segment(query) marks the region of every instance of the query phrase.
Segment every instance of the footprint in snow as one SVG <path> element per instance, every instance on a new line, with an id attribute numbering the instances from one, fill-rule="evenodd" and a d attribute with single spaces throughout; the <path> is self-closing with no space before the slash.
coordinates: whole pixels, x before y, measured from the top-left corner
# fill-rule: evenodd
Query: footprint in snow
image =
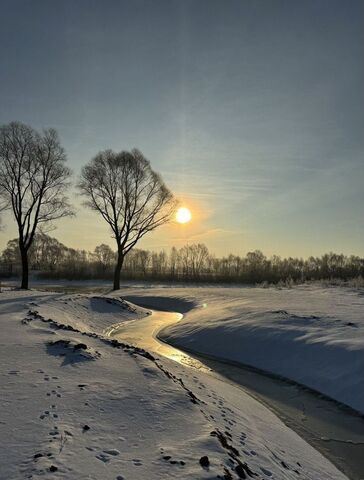
<path id="1" fill-rule="evenodd" d="M 120 452 L 116 449 L 105 449 L 107 450 L 103 450 L 103 452 L 109 455 L 116 456 L 120 454 Z"/>
<path id="2" fill-rule="evenodd" d="M 105 463 L 108 463 L 111 459 L 111 458 L 119 455 L 121 453 L 116 449 L 107 449 L 105 450 L 104 450 L 96 456 L 96 458 Z M 89 447 L 85 447 L 87 448 L 90 450 L 92 449 Z"/>
<path id="3" fill-rule="evenodd" d="M 163 455 L 162 457 L 164 461 L 168 462 L 173 465 L 179 464 L 179 465 L 183 466 L 185 465 L 185 461 L 180 460 L 176 460 L 172 459 L 171 455 Z M 161 454 L 165 453 L 164 452 L 161 448 Z"/>
<path id="4" fill-rule="evenodd" d="M 109 456 L 102 453 L 101 453 L 97 455 L 96 454 L 96 458 L 105 463 L 109 462 L 110 461 L 110 457 Z"/>
<path id="5" fill-rule="evenodd" d="M 62 395 L 57 390 L 53 389 L 51 392 L 47 392 L 46 395 L 47 397 L 48 395 L 48 397 L 52 395 L 58 397 L 56 398 L 61 398 Z M 58 386 L 57 385 L 57 389 L 59 389 L 62 387 Z"/>

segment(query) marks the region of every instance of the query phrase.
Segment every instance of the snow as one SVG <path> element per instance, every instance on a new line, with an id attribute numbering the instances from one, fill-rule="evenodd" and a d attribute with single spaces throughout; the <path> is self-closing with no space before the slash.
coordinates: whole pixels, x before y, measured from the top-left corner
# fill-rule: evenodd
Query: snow
<path id="1" fill-rule="evenodd" d="M 66 295 L 42 292 L 3 291 L 0 295 L 0 361 L 1 367 L 0 478 L 6 480 L 45 478 L 102 480 L 143 479 L 202 479 L 223 478 L 228 470 L 235 480 L 240 472 L 256 472 L 254 478 L 287 480 L 296 478 L 330 480 L 347 478 L 320 454 L 289 429 L 271 412 L 236 386 L 219 381 L 203 373 L 182 366 L 168 359 L 157 359 L 140 349 L 121 344 L 96 334 L 120 321 L 137 321 L 148 312 L 114 298 L 88 295 Z M 201 467 L 199 459 L 208 455 L 209 468 Z"/>
<path id="2" fill-rule="evenodd" d="M 314 389 L 359 411 L 364 413 L 364 292 L 342 287 L 323 288 L 316 286 L 303 286 L 289 289 L 195 287 L 191 288 L 150 288 L 128 289 L 124 292 L 131 301 L 142 301 L 146 297 L 149 303 L 153 301 L 152 297 L 163 297 L 169 308 L 175 309 L 181 301 L 185 301 L 188 308 L 182 321 L 166 328 L 159 336 L 168 343 L 196 352 L 246 364 L 290 379 Z"/>
<path id="3" fill-rule="evenodd" d="M 117 320 L 122 321 L 134 320 L 145 317 L 150 311 L 129 303 L 117 296 L 81 295 L 83 294 L 65 295 L 59 294 L 54 296 L 46 302 L 42 303 L 39 310 L 44 318 L 50 318 L 56 322 L 66 325 L 70 325 L 82 332 L 95 333 L 100 334 Z"/>

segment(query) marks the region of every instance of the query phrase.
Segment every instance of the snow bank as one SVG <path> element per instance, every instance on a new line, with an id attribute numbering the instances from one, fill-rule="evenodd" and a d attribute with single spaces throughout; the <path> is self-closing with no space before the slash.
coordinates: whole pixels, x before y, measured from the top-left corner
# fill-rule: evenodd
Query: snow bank
<path id="1" fill-rule="evenodd" d="M 132 304 L 126 301 L 117 295 L 109 296 L 75 294 L 69 295 L 57 294 L 47 300 L 47 302 L 42 302 L 38 305 L 33 305 L 31 310 L 38 311 L 45 319 L 50 318 L 58 323 L 71 326 L 82 332 L 91 332 L 101 334 L 114 323 L 129 321 L 144 317 L 150 312 L 145 309 Z"/>
<path id="2" fill-rule="evenodd" d="M 131 292 L 125 291 L 135 300 L 143 301 L 143 296 L 165 296 L 172 301 L 174 297 L 189 297 L 191 302 L 198 306 L 186 313 L 182 321 L 165 329 L 160 335 L 166 342 L 198 352 L 233 361 L 239 362 L 280 375 L 305 385 L 348 405 L 364 413 L 364 292 L 339 287 L 329 288 L 303 286 L 291 289 L 233 288 L 206 288 L 202 287 L 173 289 L 135 289 Z"/>

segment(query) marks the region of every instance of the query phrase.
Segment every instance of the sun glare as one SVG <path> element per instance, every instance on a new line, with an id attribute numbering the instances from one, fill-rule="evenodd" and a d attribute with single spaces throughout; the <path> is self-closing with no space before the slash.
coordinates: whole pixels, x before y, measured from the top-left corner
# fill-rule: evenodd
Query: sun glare
<path id="1" fill-rule="evenodd" d="M 183 224 L 187 223 L 191 220 L 192 216 L 192 215 L 189 209 L 185 207 L 181 207 L 177 210 L 176 214 L 176 218 L 177 222 Z"/>

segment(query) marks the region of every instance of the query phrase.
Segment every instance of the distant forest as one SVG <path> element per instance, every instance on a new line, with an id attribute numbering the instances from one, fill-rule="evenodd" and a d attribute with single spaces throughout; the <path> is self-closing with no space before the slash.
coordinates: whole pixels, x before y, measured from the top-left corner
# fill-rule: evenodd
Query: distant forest
<path id="1" fill-rule="evenodd" d="M 259 250 L 247 253 L 244 257 L 231 254 L 225 257 L 217 257 L 209 252 L 208 248 L 203 244 L 189 244 L 179 249 L 172 247 L 169 252 L 163 251 L 157 252 L 140 249 L 132 249 L 126 257 L 122 272 L 123 279 L 148 280 L 165 280 L 203 282 L 269 283 L 288 282 L 302 282 L 310 280 L 333 279 L 347 280 L 364 276 L 364 259 L 357 256 L 346 256 L 342 254 L 328 253 L 319 257 L 299 258 L 282 258 L 278 256 L 267 257 Z M 112 279 L 116 254 L 108 245 L 102 244 L 98 246 L 91 252 L 66 247 L 56 239 L 44 234 L 37 234 L 29 254 L 31 270 L 41 278 L 77 280 L 75 279 Z M 0 257 L 0 270 L 2 278 L 20 274 L 21 262 L 17 238 L 8 242 Z"/>

